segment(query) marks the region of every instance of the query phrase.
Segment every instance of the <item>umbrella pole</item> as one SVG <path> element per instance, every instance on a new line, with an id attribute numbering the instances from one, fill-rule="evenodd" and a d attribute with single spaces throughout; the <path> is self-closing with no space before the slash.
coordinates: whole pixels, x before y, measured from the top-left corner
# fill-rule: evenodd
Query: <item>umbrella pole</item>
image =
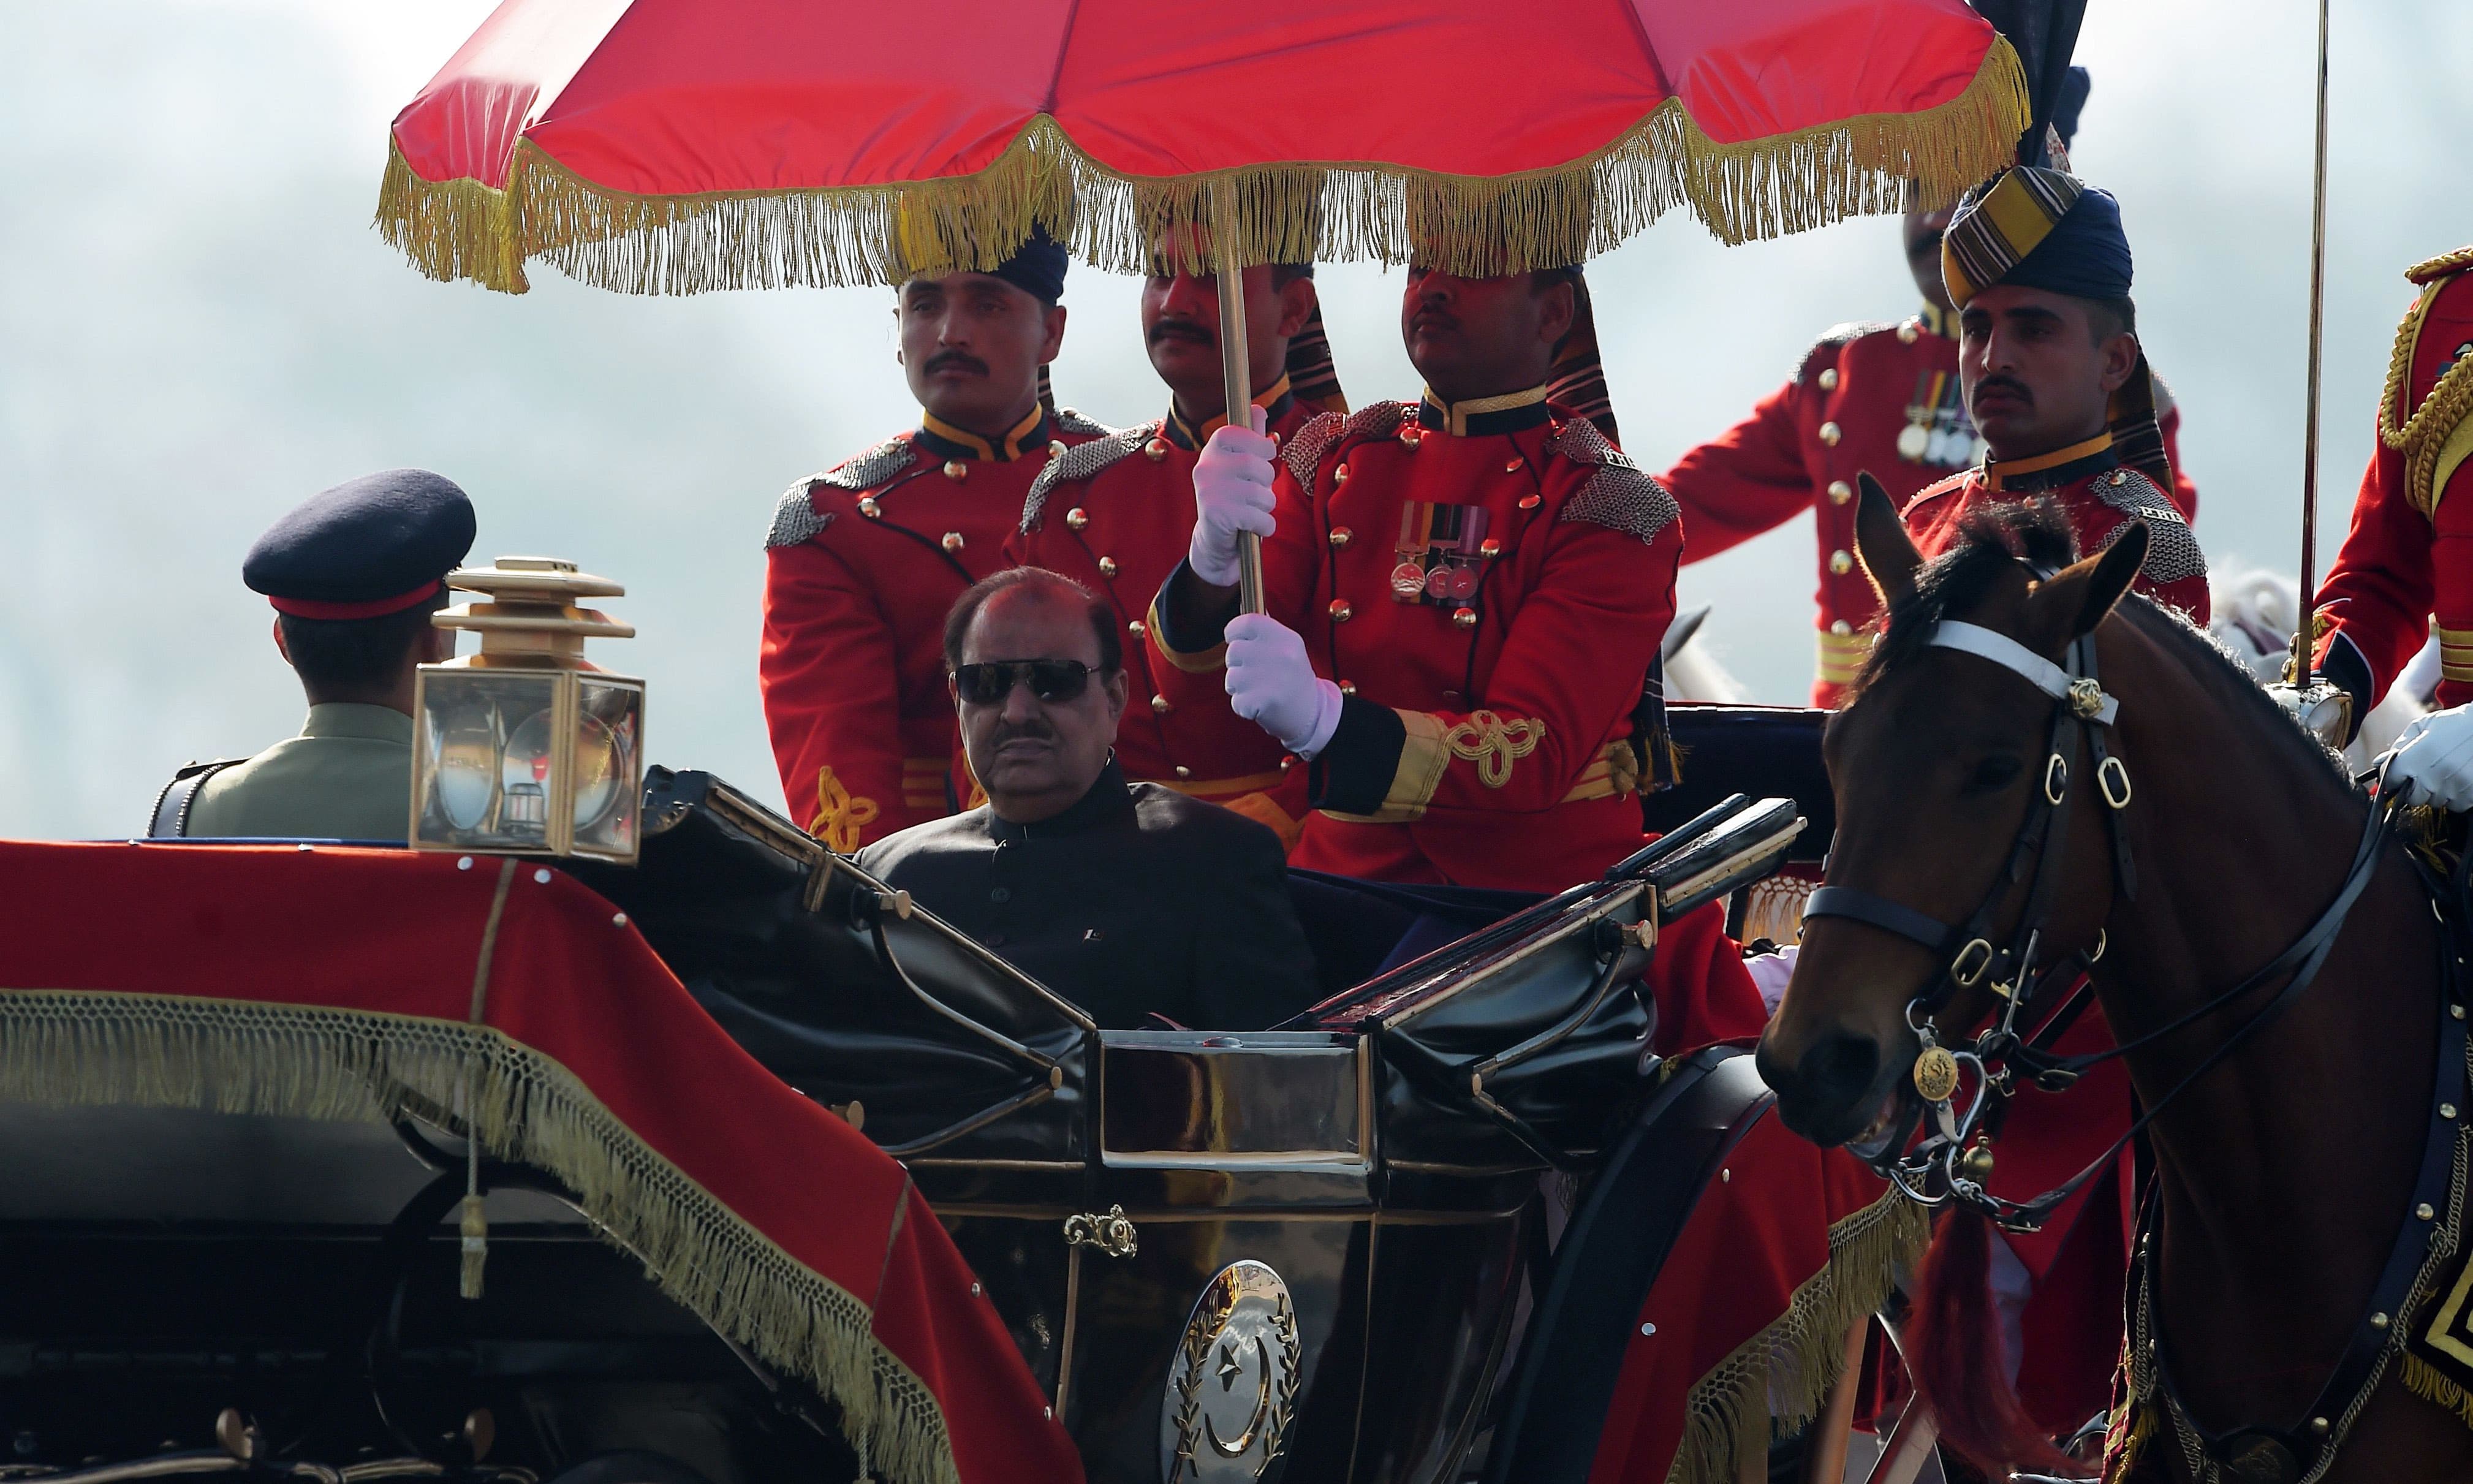
<path id="1" fill-rule="evenodd" d="M 1214 203 L 1219 315 L 1219 331 L 1227 422 L 1236 427 L 1250 428 L 1253 400 L 1241 266 L 1236 262 L 1236 194 L 1233 182 L 1223 179 L 1214 185 Z M 1261 538 L 1250 532 L 1238 535 L 1240 611 L 1257 614 L 1265 611 Z"/>
<path id="2" fill-rule="evenodd" d="M 2315 568 L 2324 293 L 2328 146 L 2329 0 L 2317 0 L 2317 98 L 2310 300 L 2308 337 L 2300 562 L 2298 574 L 2296 625 L 2289 669 L 2292 683 L 2308 686 L 2315 645 Z"/>

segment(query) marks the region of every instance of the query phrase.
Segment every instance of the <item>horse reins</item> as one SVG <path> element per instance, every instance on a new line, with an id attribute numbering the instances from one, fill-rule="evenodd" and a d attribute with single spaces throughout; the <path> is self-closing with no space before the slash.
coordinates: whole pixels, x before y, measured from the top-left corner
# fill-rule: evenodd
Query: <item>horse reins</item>
<path id="1" fill-rule="evenodd" d="M 2022 677 L 2055 702 L 2043 776 L 2005 864 L 1971 918 L 1958 926 L 1855 888 L 1826 885 L 1810 894 L 1804 916 L 1848 918 L 1932 950 L 1940 966 L 1907 1005 L 1907 1019 L 1921 1043 L 1909 1079 L 1923 1105 L 1899 1120 L 1867 1162 L 1909 1198 L 1928 1206 L 1958 1203 L 1980 1211 L 2007 1232 L 2030 1232 L 2111 1162 L 2167 1106 L 2292 1003 L 2316 977 L 2377 863 L 2387 817 L 2375 802 L 2342 886 L 2309 929 L 2264 967 L 2163 1026 L 2100 1052 L 2061 1058 L 2046 1049 L 2087 1001 L 2086 983 L 2031 1035 L 2019 1035 L 2021 1017 L 2052 979 L 2090 968 L 2104 952 L 2104 940 L 2037 973 L 2044 923 L 2059 889 L 2072 768 L 2082 734 L 2091 755 L 2111 840 L 2115 897 L 2135 899 L 2136 875 L 2122 817 L 2133 795 L 2126 768 L 2103 742 L 2120 707 L 2098 682 L 2093 633 L 2072 641 L 2066 669 L 2005 635 L 1974 624 L 1942 619 L 1927 644 L 1984 658 Z M 2287 985 L 2151 1105 L 2098 1159 L 2058 1186 L 2021 1204 L 1990 1193 L 1988 1165 L 1967 1147 L 2025 1076 L 2049 1091 L 2066 1088 L 2087 1070 L 2206 1019 L 2288 971 Z M 1997 1026 L 1968 1042 L 1945 1045 L 1933 1019 L 1959 991 L 1986 984 L 2003 1004 Z M 2029 881 L 2026 903 L 2005 945 L 1995 946 L 1995 920 L 2021 879 Z M 1976 1071 L 1976 1094 L 1960 1115 L 1952 1106 L 1969 1064 Z M 1934 1130 L 1908 1150 L 1917 1121 L 1928 1112 Z"/>

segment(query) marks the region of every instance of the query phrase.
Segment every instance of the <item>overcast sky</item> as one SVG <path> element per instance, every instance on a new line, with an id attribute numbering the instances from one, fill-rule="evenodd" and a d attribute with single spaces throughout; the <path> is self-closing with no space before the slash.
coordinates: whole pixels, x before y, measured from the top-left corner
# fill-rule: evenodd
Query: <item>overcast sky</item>
<path id="1" fill-rule="evenodd" d="M 108 836 L 138 831 L 156 788 L 185 758 L 246 754 L 296 730 L 303 704 L 268 640 L 269 610 L 237 580 L 249 541 L 284 509 L 328 485 L 386 466 L 423 465 L 462 482 L 481 510 L 477 553 L 555 553 L 629 585 L 609 607 L 643 636 L 595 647 L 602 662 L 649 679 L 651 757 L 711 770 L 778 801 L 755 684 L 762 535 L 782 488 L 913 420 L 892 352 L 887 293 L 853 289 L 643 300 L 583 289 L 541 268 L 521 299 L 421 279 L 370 229 L 390 117 L 490 10 L 474 0 L 0 0 L 0 523 L 13 559 L 0 606 L 0 835 Z M 2124 200 L 2147 345 L 2186 409 L 2181 446 L 2203 498 L 2197 532 L 2211 558 L 2295 565 L 2306 321 L 2313 10 L 2299 0 L 2093 0 L 2078 55 L 2096 76 L 2075 161 Z M 2457 0 L 2338 0 L 2323 520 L 2341 537 L 2411 262 L 2473 240 L 2473 7 Z M 1891 221 L 1862 220 L 1779 242 L 1726 250 L 1680 211 L 1591 270 L 1615 396 L 1629 448 L 1651 469 L 1741 417 L 1834 322 L 1903 317 L 1913 305 Z M 1808 518 L 1684 574 L 1685 603 L 1716 605 L 1704 634 L 1761 699 L 1799 703 L 1810 683 L 1813 544 Z M 1065 400 L 1118 424 L 1153 416 L 1164 398 L 1140 350 L 1133 282 L 1076 268 L 1058 382 Z M 1354 400 L 1416 392 L 1395 328 L 1399 276 L 1359 265 L 1325 268 L 1319 279 L 1345 386 Z"/>

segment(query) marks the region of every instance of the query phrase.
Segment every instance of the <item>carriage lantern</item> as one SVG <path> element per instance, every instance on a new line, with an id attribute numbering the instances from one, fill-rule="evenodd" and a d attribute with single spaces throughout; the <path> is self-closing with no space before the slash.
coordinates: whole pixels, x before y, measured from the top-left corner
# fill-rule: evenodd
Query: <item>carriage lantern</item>
<path id="1" fill-rule="evenodd" d="M 635 629 L 577 604 L 580 599 L 623 595 L 623 586 L 553 558 L 501 557 L 493 566 L 451 572 L 447 584 L 489 597 L 437 613 L 437 626 L 479 633 L 479 653 L 418 668 L 415 701 L 417 727 L 409 837 L 421 850 L 590 857 L 631 865 L 638 854 L 645 687 L 640 680 L 605 673 L 582 657 L 586 637 L 633 637 Z"/>

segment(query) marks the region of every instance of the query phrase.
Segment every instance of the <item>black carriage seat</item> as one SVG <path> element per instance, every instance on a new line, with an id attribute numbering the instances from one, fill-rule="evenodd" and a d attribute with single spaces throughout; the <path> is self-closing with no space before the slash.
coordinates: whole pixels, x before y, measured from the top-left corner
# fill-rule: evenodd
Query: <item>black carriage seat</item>
<path id="1" fill-rule="evenodd" d="M 1650 833 L 1663 833 L 1679 826 L 1730 795 L 1791 798 L 1809 825 L 1789 850 L 1789 861 L 1819 861 L 1834 832 L 1834 801 L 1821 753 L 1822 732 L 1829 713 L 1812 708 L 1694 703 L 1669 703 L 1669 729 L 1680 754 L 1680 779 L 1675 787 L 1643 796 L 1645 826 Z"/>
<path id="2" fill-rule="evenodd" d="M 1380 974 L 1507 918 L 1543 898 L 1531 894 L 1447 886 L 1388 884 L 1292 869 L 1288 875 L 1289 893 L 1316 960 L 1319 1000 L 1366 983 Z"/>

